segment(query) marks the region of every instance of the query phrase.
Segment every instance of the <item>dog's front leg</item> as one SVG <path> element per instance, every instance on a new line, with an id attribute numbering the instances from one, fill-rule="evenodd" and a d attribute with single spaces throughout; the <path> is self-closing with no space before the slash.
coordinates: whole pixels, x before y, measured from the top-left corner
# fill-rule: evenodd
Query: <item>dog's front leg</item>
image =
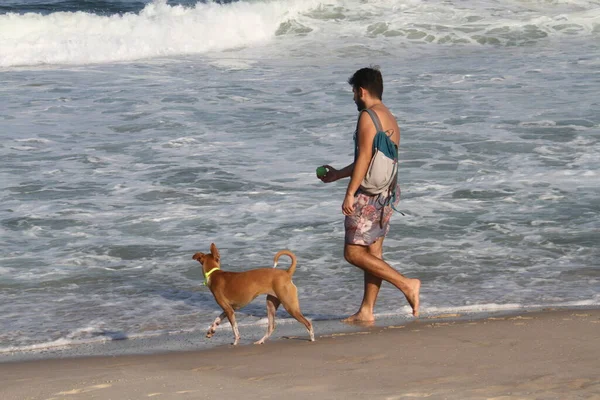
<path id="1" fill-rule="evenodd" d="M 216 329 L 220 324 L 224 317 L 225 319 L 226 313 L 222 312 L 214 321 L 210 327 L 209 328 L 206 335 L 207 338 L 211 338 L 214 334 L 216 331 Z"/>
<path id="2" fill-rule="evenodd" d="M 228 301 L 221 296 L 215 295 L 215 299 L 219 305 L 223 310 L 230 322 L 234 335 L 234 341 L 233 345 L 238 345 L 240 337 L 235 317 L 233 307 L 227 302 Z"/>

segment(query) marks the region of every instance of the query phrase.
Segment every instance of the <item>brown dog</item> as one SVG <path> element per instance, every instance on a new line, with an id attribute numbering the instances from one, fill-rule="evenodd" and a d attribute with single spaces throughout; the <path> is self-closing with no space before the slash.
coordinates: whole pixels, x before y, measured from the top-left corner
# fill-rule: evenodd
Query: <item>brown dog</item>
<path id="1" fill-rule="evenodd" d="M 228 272 L 220 270 L 220 256 L 217 247 L 212 242 L 209 254 L 198 252 L 193 255 L 193 259 L 202 263 L 205 282 L 213 294 L 216 301 L 224 311 L 213 323 L 208 330 L 206 337 L 212 337 L 221 321 L 226 315 L 230 322 L 234 335 L 234 345 L 238 344 L 240 337 L 235 317 L 234 311 L 244 307 L 259 295 L 266 294 L 268 321 L 267 331 L 263 338 L 254 344 L 262 344 L 271 335 L 275 328 L 274 318 L 278 307 L 281 303 L 288 313 L 297 320 L 305 325 L 310 335 L 310 340 L 314 342 L 314 334 L 311 322 L 306 319 L 301 313 L 297 294 L 297 289 L 291 280 L 296 268 L 296 257 L 291 251 L 285 250 L 279 251 L 274 258 L 274 267 L 255 269 L 243 272 Z M 292 263 L 288 271 L 275 269 L 279 257 L 285 254 L 291 258 Z"/>

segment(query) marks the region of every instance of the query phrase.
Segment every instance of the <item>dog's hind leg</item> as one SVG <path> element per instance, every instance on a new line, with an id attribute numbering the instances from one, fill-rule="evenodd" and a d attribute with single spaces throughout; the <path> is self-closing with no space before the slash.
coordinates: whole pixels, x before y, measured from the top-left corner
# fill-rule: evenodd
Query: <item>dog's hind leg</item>
<path id="1" fill-rule="evenodd" d="M 229 307 L 229 308 L 225 310 L 226 315 L 230 322 L 234 335 L 234 340 L 233 344 L 234 346 L 238 344 L 240 339 L 240 336 L 233 308 Z"/>
<path id="2" fill-rule="evenodd" d="M 216 331 L 216 329 L 220 324 L 224 317 L 225 319 L 226 313 L 224 312 L 217 317 L 209 328 L 206 335 L 207 338 L 211 338 L 214 334 Z"/>
<path id="3" fill-rule="evenodd" d="M 310 337 L 310 341 L 314 341 L 314 333 L 313 328 L 311 322 L 306 319 L 301 312 L 299 303 L 297 295 L 297 289 L 295 285 L 290 282 L 290 285 L 286 286 L 283 290 L 278 290 L 276 294 L 280 300 L 287 312 L 292 316 L 298 321 L 304 324 L 309 333 Z"/>
<path id="4" fill-rule="evenodd" d="M 258 341 L 254 344 L 263 344 L 271 335 L 275 328 L 275 317 L 277 309 L 281 302 L 276 297 L 271 295 L 267 295 L 266 301 L 268 318 L 268 325 L 266 334 Z"/>

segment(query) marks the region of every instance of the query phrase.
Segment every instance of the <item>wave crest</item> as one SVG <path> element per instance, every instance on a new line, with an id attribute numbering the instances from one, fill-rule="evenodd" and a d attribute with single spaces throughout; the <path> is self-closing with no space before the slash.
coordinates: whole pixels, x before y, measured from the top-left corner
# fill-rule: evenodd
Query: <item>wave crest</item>
<path id="1" fill-rule="evenodd" d="M 281 23 L 291 19 L 298 13 L 311 8 L 317 1 L 260 2 L 198 3 L 193 7 L 167 4 L 166 0 L 155 0 L 138 13 L 117 14 L 106 16 L 83 12 L 58 12 L 46 15 L 34 13 L 19 14 L 11 13 L 0 15 L 0 67 L 47 64 L 81 64 L 135 60 L 156 57 L 202 53 L 249 46 L 264 43 L 273 38 Z"/>
<path id="2" fill-rule="evenodd" d="M 193 6 L 170 5 L 164 0 L 154 0 L 137 13 L 130 12 L 111 15 L 99 15 L 87 12 L 57 12 L 45 15 L 33 13 L 0 15 L 0 67 L 46 64 L 80 64 L 125 61 L 147 58 L 216 52 L 270 44 L 274 40 L 277 53 L 283 46 L 309 48 L 306 54 L 317 54 L 347 48 L 350 42 L 376 52 L 383 46 L 443 45 L 528 46 L 550 38 L 595 37 L 600 33 L 600 11 L 596 1 L 579 0 L 575 2 L 515 2 L 503 4 L 486 1 L 455 1 L 379 0 L 366 2 L 359 0 L 332 0 L 326 3 L 316 0 L 258 0 L 221 3 L 200 1 Z"/>

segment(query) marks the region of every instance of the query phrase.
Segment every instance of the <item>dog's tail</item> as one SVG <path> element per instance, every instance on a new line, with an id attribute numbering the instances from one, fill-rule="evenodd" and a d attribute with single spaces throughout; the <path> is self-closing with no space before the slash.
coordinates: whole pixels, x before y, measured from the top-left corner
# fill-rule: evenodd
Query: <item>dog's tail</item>
<path id="1" fill-rule="evenodd" d="M 290 257 L 292 262 L 290 267 L 289 267 L 287 271 L 291 277 L 294 273 L 296 268 L 297 262 L 296 256 L 291 251 L 287 250 L 281 250 L 275 255 L 273 268 L 277 268 L 278 260 L 282 255 L 286 255 Z"/>

